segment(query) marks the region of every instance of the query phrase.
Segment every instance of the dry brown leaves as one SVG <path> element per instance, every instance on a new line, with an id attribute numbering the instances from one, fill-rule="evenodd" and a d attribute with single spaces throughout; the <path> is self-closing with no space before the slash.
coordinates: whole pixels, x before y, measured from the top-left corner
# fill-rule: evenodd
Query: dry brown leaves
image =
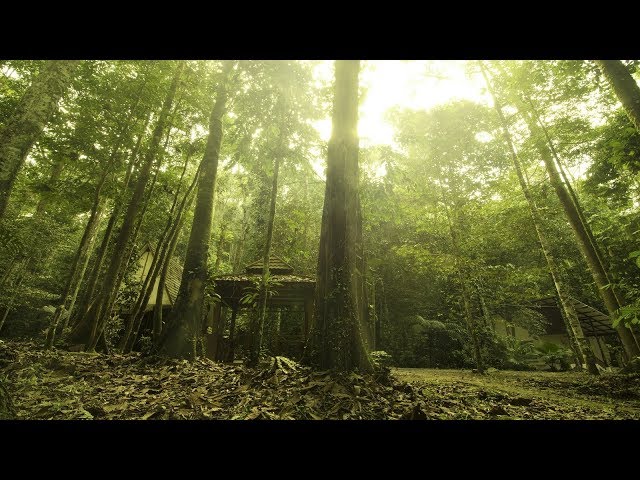
<path id="1" fill-rule="evenodd" d="M 553 404 L 547 401 L 491 391 L 461 383 L 457 384 L 413 386 L 390 377 L 376 378 L 370 375 L 311 370 L 283 357 L 278 357 L 256 370 L 240 365 L 219 364 L 203 358 L 194 362 L 157 358 L 141 358 L 138 354 L 122 355 L 97 355 L 59 351 L 44 351 L 34 343 L 16 342 L 1 342 L 0 347 L 0 372 L 16 407 L 17 418 L 30 419 L 305 419 L 431 419 L 566 418 L 638 418 L 623 412 L 593 411 L 574 406 Z"/>

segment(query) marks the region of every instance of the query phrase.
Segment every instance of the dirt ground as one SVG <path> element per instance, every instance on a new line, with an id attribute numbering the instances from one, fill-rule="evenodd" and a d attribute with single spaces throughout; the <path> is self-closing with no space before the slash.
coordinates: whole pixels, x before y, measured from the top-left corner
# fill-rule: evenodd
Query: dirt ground
<path id="1" fill-rule="evenodd" d="M 483 402 L 492 397 L 496 400 L 515 396 L 518 400 L 514 402 L 502 402 L 495 407 L 496 418 L 528 419 L 533 418 L 565 419 L 640 418 L 640 378 L 636 375 L 604 374 L 596 378 L 585 373 L 565 372 L 543 372 L 495 371 L 482 375 L 475 374 L 468 370 L 453 370 L 397 368 L 392 371 L 398 379 L 406 381 L 421 389 L 422 393 L 428 396 L 441 396 L 450 397 L 443 401 L 449 409 L 459 411 L 464 403 L 463 398 L 467 394 L 467 403 Z M 525 406 L 530 408 L 522 410 L 517 406 Z M 470 418 L 476 417 L 470 411 Z"/>
<path id="2" fill-rule="evenodd" d="M 9 395 L 13 403 L 9 418 L 70 420 L 85 419 L 115 420 L 130 419 L 240 419 L 367 420 L 410 419 L 414 420 L 481 419 L 493 420 L 506 419 L 640 419 L 640 375 L 609 374 L 596 377 L 578 373 L 559 373 L 494 371 L 484 375 L 458 370 L 394 369 L 388 374 L 369 375 L 312 370 L 283 357 L 271 358 L 255 370 L 238 364 L 219 364 L 206 359 L 188 361 L 129 355 L 106 355 L 69 352 L 61 350 L 45 351 L 35 342 L 0 341 L 0 385 Z"/>

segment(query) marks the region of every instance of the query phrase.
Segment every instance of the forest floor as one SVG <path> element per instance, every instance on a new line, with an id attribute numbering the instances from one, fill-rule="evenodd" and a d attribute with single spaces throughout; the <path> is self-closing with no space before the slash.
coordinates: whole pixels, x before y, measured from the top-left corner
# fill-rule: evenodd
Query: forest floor
<path id="1" fill-rule="evenodd" d="M 313 371 L 283 357 L 273 358 L 255 370 L 239 364 L 219 364 L 203 358 L 193 362 L 138 355 L 105 355 L 61 351 L 45 351 L 34 342 L 0 341 L 0 385 L 4 385 L 13 402 L 12 417 L 19 419 L 351 419 L 640 419 L 640 375 L 607 374 L 596 378 L 577 373 L 519 372 L 498 371 L 483 375 L 457 370 L 393 369 L 391 375 L 367 375 Z"/>

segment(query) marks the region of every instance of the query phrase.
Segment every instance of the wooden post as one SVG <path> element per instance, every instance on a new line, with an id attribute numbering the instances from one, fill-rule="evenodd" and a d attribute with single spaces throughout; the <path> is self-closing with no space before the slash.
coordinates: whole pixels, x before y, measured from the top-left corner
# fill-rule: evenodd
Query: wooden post
<path id="1" fill-rule="evenodd" d="M 307 295 L 304 300 L 304 314 L 303 337 L 303 341 L 306 345 L 313 314 L 313 298 Z"/>
<path id="2" fill-rule="evenodd" d="M 218 331 L 220 326 L 221 310 L 221 302 L 216 302 L 211 308 L 211 312 L 207 323 L 212 329 L 210 334 L 207 328 L 206 343 L 206 357 L 212 360 L 216 360 L 218 349 Z"/>
<path id="3" fill-rule="evenodd" d="M 229 345 L 227 357 L 226 361 L 233 362 L 234 358 L 234 347 L 235 327 L 236 321 L 239 305 L 236 303 L 232 305 L 232 313 L 230 323 L 230 328 Z"/>
<path id="4" fill-rule="evenodd" d="M 603 362 L 605 367 L 609 367 L 609 364 L 607 360 L 605 351 L 601 342 L 600 337 L 596 335 L 595 337 L 596 339 L 597 344 L 602 356 L 602 360 Z"/>

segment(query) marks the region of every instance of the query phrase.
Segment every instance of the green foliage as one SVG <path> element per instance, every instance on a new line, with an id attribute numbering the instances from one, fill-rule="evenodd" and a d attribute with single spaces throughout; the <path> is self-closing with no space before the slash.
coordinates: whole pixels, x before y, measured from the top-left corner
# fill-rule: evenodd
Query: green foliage
<path id="1" fill-rule="evenodd" d="M 380 371 L 388 371 L 392 365 L 393 359 L 391 355 L 384 351 L 371 351 L 370 355 L 375 368 Z"/>
<path id="2" fill-rule="evenodd" d="M 559 370 L 564 371 L 568 370 L 570 366 L 570 362 L 574 355 L 572 351 L 568 348 L 556 343 L 544 342 L 534 348 L 540 353 L 541 358 L 549 367 L 553 371 L 557 371 Z"/>
<path id="3" fill-rule="evenodd" d="M 457 368 L 472 366 L 470 336 L 462 316 L 461 285 L 455 266 L 457 260 L 470 293 L 472 317 L 478 325 L 483 357 L 491 367 L 522 370 L 540 354 L 556 369 L 565 361 L 562 352 L 534 350 L 531 344 L 495 335 L 488 327 L 497 316 L 538 335 L 547 327 L 542 316 L 525 306 L 533 300 L 555 293 L 494 110 L 480 100 L 454 100 L 426 110 L 394 107 L 386 116 L 394 130 L 395 144 L 360 148 L 360 189 L 367 268 L 367 292 L 372 311 L 380 324 L 380 350 L 388 352 L 398 366 Z M 104 178 L 101 194 L 107 207 L 88 263 L 90 272 L 114 206 L 126 204 L 139 171 L 139 162 L 149 146 L 152 126 L 176 65 L 175 61 L 82 61 L 76 78 L 18 176 L 6 216 L 0 224 L 0 317 L 10 306 L 5 332 L 24 334 L 41 331 L 47 324 L 42 305 L 57 305 L 82 238 L 97 187 Z M 535 105 L 579 197 L 611 274 L 611 282 L 628 301 L 615 320 L 631 326 L 640 324 L 640 252 L 637 247 L 640 230 L 640 138 L 592 61 L 492 61 L 486 63 L 501 99 L 512 136 L 536 202 L 542 214 L 554 257 L 560 262 L 562 279 L 578 299 L 603 310 L 599 295 L 543 169 L 531 137 L 516 109 L 519 98 Z M 273 159 L 282 158 L 272 250 L 302 274 L 315 274 L 323 206 L 326 145 L 313 125 L 331 114 L 331 82 L 315 76 L 316 61 L 240 61 L 229 82 L 230 97 L 220 155 L 208 262 L 209 276 L 243 272 L 244 266 L 262 256 Z M 157 181 L 147 201 L 124 281 L 117 300 L 117 311 L 129 309 L 139 292 L 141 283 L 132 281 L 137 250 L 148 243 L 156 246 L 176 198 L 181 199 L 204 153 L 211 103 L 222 72 L 221 61 L 189 61 L 157 162 Z M 44 62 L 31 60 L 4 60 L 0 62 L 0 126 L 8 117 Z M 179 264 L 184 260 L 194 207 L 187 209 L 174 254 Z M 299 322 L 291 311 L 283 316 L 281 328 L 290 336 L 299 335 Z M 257 306 L 261 285 L 257 281 L 242 297 L 243 306 Z M 115 319 L 109 327 L 109 339 L 116 339 L 123 325 Z M 123 186 L 128 164 L 137 162 L 128 189 Z M 448 215 L 458 237 L 459 253 L 454 253 Z M 248 315 L 238 316 L 238 333 L 244 335 Z M 268 295 L 276 294 L 279 284 L 267 278 Z M 218 299 L 212 282 L 205 293 L 210 301 Z M 478 75 L 476 63 L 468 62 L 469 77 Z M 430 64 L 431 73 L 439 75 L 437 62 Z M 116 235 L 122 223 L 122 211 L 115 224 Z M 114 254 L 112 241 L 104 263 Z M 139 138 L 141 149 L 133 154 Z"/>

